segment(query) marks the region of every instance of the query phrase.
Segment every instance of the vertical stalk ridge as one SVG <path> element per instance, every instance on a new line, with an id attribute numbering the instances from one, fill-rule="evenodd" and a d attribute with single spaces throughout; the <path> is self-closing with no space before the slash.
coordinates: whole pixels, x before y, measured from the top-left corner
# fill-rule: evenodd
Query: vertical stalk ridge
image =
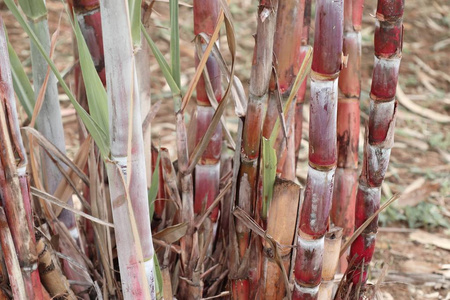
<path id="1" fill-rule="evenodd" d="M 16 107 L 7 47 L 6 35 L 3 29 L 3 21 L 0 17 L 0 142 L 3 150 L 0 153 L 0 189 L 2 202 L 22 273 L 26 293 L 29 299 L 42 299 L 42 288 L 40 282 L 39 274 L 37 270 L 37 257 L 35 241 L 33 230 L 33 224 L 30 199 L 30 192 L 26 172 L 27 160 L 20 131 Z"/>
<path id="2" fill-rule="evenodd" d="M 108 164 L 108 174 L 110 178 L 110 191 L 114 222 L 121 225 L 115 227 L 123 291 L 126 299 L 146 299 L 155 296 L 153 257 L 153 248 L 150 224 L 146 174 L 140 107 L 136 69 L 131 36 L 128 4 L 126 0 L 100 1 L 105 59 L 105 66 L 108 100 L 111 149 L 111 160 Z"/>
<path id="3" fill-rule="evenodd" d="M 377 5 L 375 37 L 374 41 L 375 58 L 370 97 L 370 106 L 369 121 L 366 127 L 366 131 L 363 163 L 356 200 L 355 221 L 356 229 L 367 220 L 380 207 L 381 187 L 388 167 L 391 149 L 393 145 L 397 105 L 395 97 L 400 63 L 402 55 L 404 0 L 379 0 Z M 355 262 L 348 273 L 349 282 L 353 282 L 353 287 L 366 283 L 368 274 L 367 269 L 373 256 L 378 225 L 378 216 L 370 224 L 353 243 L 350 250 L 350 259 L 355 257 Z M 362 297 L 357 295 L 354 297 Z"/>
<path id="4" fill-rule="evenodd" d="M 260 144 L 264 114 L 264 108 L 267 102 L 269 82 L 270 82 L 273 56 L 273 46 L 278 4 L 278 0 L 260 0 L 257 17 L 257 31 L 256 35 L 249 89 L 249 100 L 243 128 L 241 151 L 241 163 L 237 180 L 237 191 L 236 204 L 252 217 L 254 216 L 257 185 Z M 240 221 L 236 219 L 236 232 L 238 243 L 239 260 L 234 267 L 230 274 L 232 295 L 233 299 L 248 299 L 250 290 L 249 272 L 248 268 L 238 268 L 248 263 L 246 254 L 250 246 L 250 229 Z"/>
<path id="5" fill-rule="evenodd" d="M 310 110 L 309 141 L 309 164 L 304 201 L 302 205 L 298 234 L 298 246 L 295 267 L 295 283 L 293 299 L 317 299 L 319 287 L 321 281 L 324 246 L 324 236 L 327 230 L 329 214 L 331 206 L 334 177 L 337 159 L 336 132 L 338 77 L 341 65 L 341 61 L 343 29 L 343 1 L 319 0 L 316 5 L 314 51 L 312 64 Z"/>
<path id="6" fill-rule="evenodd" d="M 333 201 L 331 215 L 331 220 L 335 225 L 343 228 L 343 237 L 344 241 L 351 236 L 354 230 L 355 203 L 356 199 L 359 139 L 360 125 L 360 110 L 359 106 L 360 102 L 361 84 L 361 34 L 362 10 L 364 0 L 344 0 L 344 26 L 343 55 L 348 57 L 347 64 L 341 71 L 339 77 L 339 88 L 341 93 L 338 102 L 337 131 L 338 158 L 335 182 L 333 194 Z"/>

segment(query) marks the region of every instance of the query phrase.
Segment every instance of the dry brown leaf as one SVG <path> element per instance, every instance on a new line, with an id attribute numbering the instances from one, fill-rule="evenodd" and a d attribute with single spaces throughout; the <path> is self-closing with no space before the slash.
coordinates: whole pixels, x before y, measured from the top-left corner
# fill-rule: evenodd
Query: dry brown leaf
<path id="1" fill-rule="evenodd" d="M 400 197 L 397 202 L 397 206 L 401 208 L 407 206 L 415 206 L 421 202 L 426 200 L 431 193 L 439 190 L 441 184 L 426 182 L 425 178 L 421 177 L 416 180 L 409 185 L 404 191 L 404 193 Z"/>
<path id="2" fill-rule="evenodd" d="M 416 242 L 423 244 L 433 245 L 437 247 L 442 249 L 449 250 L 450 252 L 450 239 L 445 238 L 437 236 L 437 235 L 426 232 L 426 231 L 419 230 L 410 234 L 410 239 Z"/>

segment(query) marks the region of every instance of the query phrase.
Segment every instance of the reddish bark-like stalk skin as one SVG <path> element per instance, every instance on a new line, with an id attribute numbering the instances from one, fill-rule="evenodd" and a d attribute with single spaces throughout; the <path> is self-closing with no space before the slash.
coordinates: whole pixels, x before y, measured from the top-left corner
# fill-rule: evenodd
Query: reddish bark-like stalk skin
<path id="1" fill-rule="evenodd" d="M 194 208 L 194 214 L 200 214 L 210 206 L 219 192 L 220 170 L 220 159 L 222 143 L 222 126 L 219 124 L 216 129 L 195 169 L 195 185 Z M 219 1 L 203 0 L 194 0 L 194 34 L 205 33 L 212 36 L 219 15 L 220 9 Z M 197 92 L 197 96 L 196 143 L 199 143 L 202 138 L 205 134 L 212 120 L 215 111 L 212 107 L 206 91 L 206 85 L 204 76 L 201 76 L 196 88 Z M 221 80 L 221 74 L 218 63 L 214 57 L 210 54 L 206 65 L 216 101 L 220 102 L 222 97 Z M 214 223 L 218 216 L 219 206 L 217 206 L 209 216 Z M 199 62 L 199 59 L 196 55 L 196 66 Z"/>
<path id="2" fill-rule="evenodd" d="M 2 149 L 0 152 L 0 190 L 2 202 L 15 250 L 22 274 L 27 296 L 31 299 L 42 299 L 42 291 L 40 284 L 39 275 L 37 271 L 37 257 L 32 224 L 32 218 L 30 197 L 26 175 L 26 154 L 20 133 L 19 120 L 18 120 L 8 54 L 6 38 L 3 27 L 3 21 L 0 16 L 0 137 L 0 144 Z"/>
<path id="3" fill-rule="evenodd" d="M 339 88 L 343 95 L 347 98 L 359 98 L 361 90 L 361 86 L 360 81 L 361 73 L 360 69 L 361 61 L 361 37 L 360 32 L 350 31 L 352 32 L 345 32 L 344 36 L 343 45 L 343 51 L 344 55 L 348 56 L 347 65 L 341 71 L 339 77 Z"/>
<path id="4" fill-rule="evenodd" d="M 311 81 L 310 122 L 309 131 L 310 131 L 309 142 L 309 162 L 314 166 L 318 166 L 327 168 L 336 164 L 337 156 L 336 131 L 337 93 L 337 79 L 326 81 L 319 80 L 312 76 Z"/>
<path id="5" fill-rule="evenodd" d="M 337 161 L 336 128 L 338 93 L 338 76 L 341 64 L 341 60 L 343 28 L 343 1 L 318 0 L 316 6 L 315 37 L 312 67 L 310 109 L 309 140 L 309 164 L 305 195 L 300 217 L 297 248 L 297 254 L 295 264 L 295 282 L 293 299 L 317 299 L 322 273 L 322 269 L 324 245 L 324 238 L 328 225 L 328 220 L 331 206 L 335 171 Z"/>
<path id="6" fill-rule="evenodd" d="M 357 169 L 358 165 L 358 153 L 360 121 L 359 96 L 356 98 L 348 98 L 340 99 L 338 103 L 337 124 L 337 134 L 338 156 L 337 165 L 341 168 Z"/>
<path id="7" fill-rule="evenodd" d="M 357 227 L 364 223 L 380 206 L 381 187 L 389 162 L 390 152 L 393 145 L 396 110 L 395 92 L 398 79 L 398 72 L 401 58 L 402 38 L 402 18 L 404 6 L 404 0 L 379 0 L 377 8 L 377 20 L 375 38 L 375 63 L 372 81 L 369 120 L 366 132 L 363 167 L 359 181 L 355 217 L 355 226 Z M 360 281 L 361 272 L 363 268 L 362 283 L 365 284 L 367 277 L 367 269 L 374 252 L 376 235 L 378 228 L 377 218 L 376 217 L 351 246 L 350 259 L 357 257 L 347 278 L 355 284 Z"/>
<path id="8" fill-rule="evenodd" d="M 355 209 L 357 182 L 357 176 L 360 123 L 360 114 L 359 101 L 361 90 L 361 27 L 363 0 L 344 0 L 344 26 L 343 55 L 347 57 L 347 63 L 341 71 L 339 75 L 339 88 L 341 93 L 338 103 L 337 132 L 337 137 L 338 155 L 336 176 L 333 195 L 333 202 L 331 214 L 331 220 L 335 225 L 343 228 L 343 240 L 347 239 L 354 231 Z M 340 268 L 345 268 L 346 262 L 344 261 Z"/>
<path id="9" fill-rule="evenodd" d="M 250 217 L 255 217 L 255 210 L 256 204 L 258 168 L 260 144 L 264 107 L 267 101 L 269 84 L 272 72 L 273 46 L 274 36 L 278 5 L 278 0 L 260 0 L 257 16 L 257 30 L 254 49 L 249 89 L 249 99 L 246 116 L 244 122 L 242 134 L 241 155 L 241 164 L 238 175 L 236 189 L 237 191 L 235 204 L 245 211 Z M 240 271 L 240 267 L 243 263 L 250 264 L 249 260 L 257 262 L 252 258 L 244 258 L 246 251 L 250 251 L 250 229 L 238 219 L 235 219 L 236 234 L 239 250 L 239 257 L 235 259 L 230 270 L 231 286 L 231 293 L 234 299 L 249 299 L 250 295 L 250 290 L 249 285 L 252 278 L 249 274 L 249 270 Z M 259 270 L 256 266 L 249 266 L 251 268 Z"/>
<path id="10" fill-rule="evenodd" d="M 355 220 L 355 205 L 357 190 L 358 175 L 355 169 L 345 168 L 337 168 L 335 177 L 332 208 L 330 214 L 332 222 L 337 226 L 342 225 L 343 227 L 343 237 L 349 237 L 353 233 Z"/>
<path id="11" fill-rule="evenodd" d="M 339 72 L 341 64 L 341 57 L 343 38 L 342 24 L 343 20 L 343 8 L 342 1 L 334 2 L 336 1 L 317 1 L 316 8 L 316 14 L 314 46 L 314 52 L 312 64 L 312 69 L 313 71 L 323 75 L 332 75 Z M 341 24 L 338 26 L 334 26 L 337 24 Z"/>

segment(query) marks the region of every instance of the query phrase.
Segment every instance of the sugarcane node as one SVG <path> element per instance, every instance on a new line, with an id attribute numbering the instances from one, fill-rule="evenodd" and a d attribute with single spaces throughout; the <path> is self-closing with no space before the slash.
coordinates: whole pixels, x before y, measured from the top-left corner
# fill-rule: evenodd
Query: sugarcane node
<path id="1" fill-rule="evenodd" d="M 337 162 L 330 165 L 324 165 L 314 164 L 313 162 L 309 161 L 308 164 L 310 167 L 318 171 L 325 171 L 323 172 L 332 171 L 330 170 L 336 169 L 337 163 Z"/>
<path id="2" fill-rule="evenodd" d="M 339 77 L 339 73 L 341 72 L 337 72 L 332 74 L 325 74 L 316 72 L 313 70 L 310 71 L 310 76 L 312 80 L 323 81 L 328 81 L 333 80 Z"/>
<path id="3" fill-rule="evenodd" d="M 68 3 L 73 6 L 74 10 L 78 13 L 84 13 L 91 12 L 95 10 L 100 9 L 100 4 L 99 0 L 69 0 Z"/>

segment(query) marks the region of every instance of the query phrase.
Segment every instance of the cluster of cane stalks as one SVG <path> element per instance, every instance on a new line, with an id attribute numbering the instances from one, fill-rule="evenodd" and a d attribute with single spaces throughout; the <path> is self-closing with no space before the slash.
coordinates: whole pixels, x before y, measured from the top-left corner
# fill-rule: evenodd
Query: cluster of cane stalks
<path id="1" fill-rule="evenodd" d="M 358 181 L 358 151 L 360 127 L 359 105 L 361 90 L 361 29 L 364 0 L 260 0 L 257 9 L 255 43 L 249 85 L 246 89 L 235 73 L 237 36 L 227 0 L 192 0 L 196 72 L 188 85 L 182 87 L 181 74 L 178 0 L 171 0 L 166 4 L 170 17 L 170 61 L 166 60 L 151 37 L 153 3 L 139 0 L 70 0 L 65 3 L 67 17 L 73 30 L 74 48 L 73 81 L 69 83 L 52 62 L 59 31 L 50 35 L 45 0 L 5 0 L 6 6 L 29 37 L 31 52 L 32 84 L 9 40 L 3 22 L 0 17 L 0 238 L 1 242 L 0 299 L 241 299 L 362 299 L 369 296 L 368 269 L 374 252 L 382 185 L 393 143 L 396 109 L 395 93 L 402 50 L 404 0 L 378 0 L 375 36 L 375 59 L 370 97 L 369 121 L 366 126 L 362 170 Z M 153 55 L 171 91 L 176 129 L 176 149 L 168 149 L 151 138 L 150 127 L 161 103 L 151 104 L 152 89 L 150 68 Z M 59 102 L 58 85 L 67 96 L 79 116 L 79 147 L 73 159 L 67 158 Z M 304 102 L 309 103 L 308 166 L 306 185 L 302 188 L 297 177 L 297 155 L 301 146 Z M 230 133 L 223 113 L 233 107 L 239 129 Z M 312 7 L 315 7 L 313 45 L 309 46 Z M 219 33 L 226 34 L 227 45 L 219 45 Z M 340 284 L 334 279 L 336 272 L 345 273 Z M 177 161 L 172 161 L 169 151 L 176 151 Z M 15 99 L 24 108 L 19 111 Z"/>

